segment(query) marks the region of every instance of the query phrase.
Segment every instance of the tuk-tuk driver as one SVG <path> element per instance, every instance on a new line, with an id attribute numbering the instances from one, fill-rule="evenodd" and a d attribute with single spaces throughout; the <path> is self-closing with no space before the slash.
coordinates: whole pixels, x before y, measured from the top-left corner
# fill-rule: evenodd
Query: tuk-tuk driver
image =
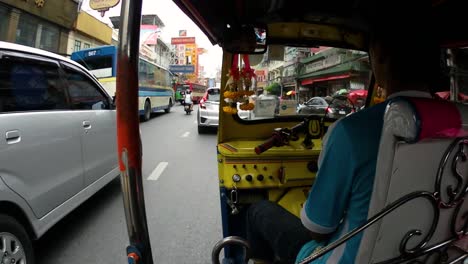
<path id="1" fill-rule="evenodd" d="M 313 253 L 317 248 L 331 243 L 366 221 L 376 167 L 378 150 L 387 101 L 358 112 L 340 120 L 329 133 L 327 141 L 322 152 L 317 177 L 312 187 L 307 200 L 302 209 L 300 219 L 275 203 L 267 201 L 261 201 L 250 206 L 246 215 L 247 240 L 251 243 L 252 257 L 282 263 L 291 263 L 298 262 Z M 432 77 L 437 76 L 439 62 L 438 47 L 429 43 L 435 43 L 423 29 L 423 23 L 416 27 L 390 28 L 380 25 L 383 29 L 375 30 L 370 42 L 370 59 L 377 84 L 386 89 L 390 99 L 396 96 L 431 97 L 429 86 Z M 317 264 L 334 263 L 354 263 L 360 244 L 362 233 L 311 263 Z M 399 39 L 395 36 L 404 36 L 408 38 Z M 409 59 L 418 64 L 410 63 Z"/>

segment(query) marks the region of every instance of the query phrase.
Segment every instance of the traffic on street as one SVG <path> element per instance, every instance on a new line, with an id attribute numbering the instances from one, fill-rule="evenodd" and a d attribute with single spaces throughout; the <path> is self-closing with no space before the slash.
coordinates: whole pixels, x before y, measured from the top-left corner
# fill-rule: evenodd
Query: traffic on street
<path id="1" fill-rule="evenodd" d="M 143 179 L 148 220 L 155 263 L 209 263 L 212 247 L 222 236 L 217 173 L 216 158 L 216 128 L 203 135 L 197 134 L 196 115 L 186 115 L 181 105 L 177 103 L 169 114 L 156 113 L 149 122 L 141 123 L 141 129 L 143 152 Z M 126 256 L 122 246 L 128 243 L 121 191 L 120 179 L 117 178 L 52 228 L 47 234 L 36 242 L 37 264 L 83 263 L 126 263 Z"/>
<path id="2" fill-rule="evenodd" d="M 388 0 L 375 1 L 365 0 L 281 1 L 259 0 L 0 0 L 0 264 L 120 264 L 274 264 L 435 263 L 468 264 L 468 45 L 465 4 L 456 0 L 410 1 Z"/>

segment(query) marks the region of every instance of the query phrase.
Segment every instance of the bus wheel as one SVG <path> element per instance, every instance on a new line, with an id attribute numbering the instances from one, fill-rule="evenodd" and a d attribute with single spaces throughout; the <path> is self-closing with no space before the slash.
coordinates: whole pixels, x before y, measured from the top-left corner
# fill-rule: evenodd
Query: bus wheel
<path id="1" fill-rule="evenodd" d="M 164 108 L 165 113 L 169 113 L 171 111 L 172 103 L 172 99 L 170 99 L 169 102 L 168 106 L 165 110 Z"/>
<path id="2" fill-rule="evenodd" d="M 146 99 L 144 107 L 144 112 L 143 121 L 148 121 L 150 119 L 151 115 L 151 104 L 148 99 L 147 101 Z"/>

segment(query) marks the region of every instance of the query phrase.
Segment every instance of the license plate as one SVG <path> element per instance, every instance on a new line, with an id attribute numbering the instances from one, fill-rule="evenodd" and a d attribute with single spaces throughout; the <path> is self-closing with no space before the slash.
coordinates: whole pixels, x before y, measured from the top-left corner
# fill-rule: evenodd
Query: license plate
<path id="1" fill-rule="evenodd" d="M 346 112 L 342 110 L 341 111 L 340 109 L 339 114 L 346 114 Z"/>

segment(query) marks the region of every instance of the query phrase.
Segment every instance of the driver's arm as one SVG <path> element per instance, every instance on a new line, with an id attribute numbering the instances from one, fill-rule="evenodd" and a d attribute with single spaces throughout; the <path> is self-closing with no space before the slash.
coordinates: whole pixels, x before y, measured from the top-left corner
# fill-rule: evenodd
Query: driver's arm
<path id="1" fill-rule="evenodd" d="M 330 134 L 327 142 L 316 179 L 312 187 L 307 200 L 301 211 L 301 220 L 303 224 L 311 233 L 312 239 L 319 241 L 326 239 L 336 230 L 342 219 L 347 208 L 352 186 L 354 171 L 354 165 L 352 151 L 352 143 L 344 127 L 343 122 L 338 122 Z"/>

